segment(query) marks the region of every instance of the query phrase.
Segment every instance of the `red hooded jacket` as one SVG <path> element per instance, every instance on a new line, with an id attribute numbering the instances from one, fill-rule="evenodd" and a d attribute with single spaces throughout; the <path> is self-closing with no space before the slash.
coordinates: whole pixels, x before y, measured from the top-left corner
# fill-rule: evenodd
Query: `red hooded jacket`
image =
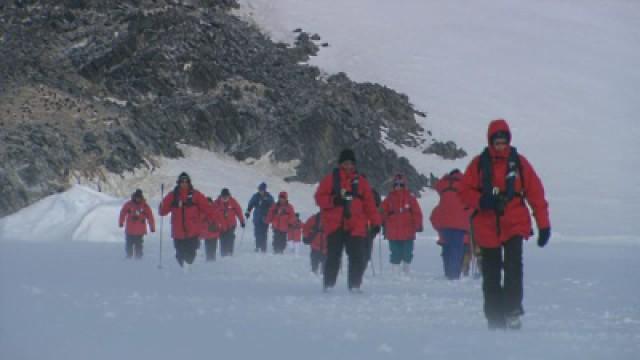
<path id="1" fill-rule="evenodd" d="M 227 202 L 223 201 L 222 197 L 218 197 L 218 198 L 214 203 L 216 208 L 220 211 L 222 218 L 222 227 L 221 232 L 225 232 L 234 229 L 237 225 L 236 217 L 240 222 L 242 224 L 244 224 L 244 219 L 242 209 L 238 202 L 232 197 L 229 197 L 229 200 Z"/>
<path id="2" fill-rule="evenodd" d="M 293 224 L 290 225 L 288 232 L 288 240 L 290 241 L 299 242 L 301 241 L 302 233 L 302 222 L 297 218 L 296 218 Z"/>
<path id="3" fill-rule="evenodd" d="M 385 229 L 385 235 L 388 240 L 398 241 L 411 240 L 415 240 L 416 231 L 421 231 L 423 227 L 423 215 L 420 207 L 414 195 L 407 189 L 406 186 L 402 188 L 392 190 L 384 200 L 381 205 L 383 218 Z"/>
<path id="4" fill-rule="evenodd" d="M 431 213 L 430 219 L 434 229 L 437 231 L 444 229 L 452 229 L 468 231 L 470 226 L 470 217 L 472 212 L 471 208 L 465 206 L 459 196 L 463 174 L 458 172 L 443 176 L 435 185 L 435 189 L 440 197 L 439 202 L 434 208 Z"/>
<path id="5" fill-rule="evenodd" d="M 289 227 L 294 224 L 297 219 L 295 215 L 295 211 L 292 205 L 288 203 L 287 196 L 287 192 L 281 192 L 278 198 L 282 198 L 284 195 L 285 202 L 281 204 L 280 200 L 273 204 L 269 210 L 266 221 L 269 224 L 271 224 L 274 230 L 287 233 L 289 231 Z"/>
<path id="6" fill-rule="evenodd" d="M 224 219 L 220 210 L 215 202 L 209 203 L 213 206 L 216 215 L 215 220 L 211 220 L 207 214 L 203 212 L 200 214 L 202 221 L 202 230 L 201 237 L 204 239 L 218 239 L 221 233 L 225 231 L 224 224 L 225 224 Z"/>
<path id="7" fill-rule="evenodd" d="M 367 233 L 367 225 L 379 226 L 381 222 L 380 216 L 377 210 L 370 185 L 366 178 L 360 175 L 356 172 L 346 173 L 342 167 L 339 170 L 339 182 L 340 188 L 348 192 L 352 192 L 352 185 L 355 178 L 359 176 L 358 183 L 358 194 L 355 194 L 351 202 L 351 217 L 348 219 L 344 218 L 344 207 L 334 205 L 334 177 L 333 172 L 329 174 L 320 182 L 315 194 L 315 199 L 317 204 L 320 208 L 323 227 L 327 236 L 341 229 L 351 234 L 351 236 L 364 238 Z"/>
<path id="8" fill-rule="evenodd" d="M 463 202 L 468 206 L 479 210 L 472 222 L 474 239 L 481 247 L 495 248 L 515 236 L 521 236 L 526 239 L 531 235 L 532 226 L 530 213 L 524 201 L 531 207 L 539 229 L 550 228 L 548 204 L 545 198 L 543 185 L 532 166 L 524 156 L 519 154 L 520 170 L 515 174 L 516 178 L 514 186 L 516 193 L 523 193 L 523 196 L 514 196 L 505 206 L 504 215 L 498 218 L 494 210 L 481 210 L 479 204 L 483 189 L 482 177 L 479 164 L 481 156 L 476 156 L 467 167 L 461 184 L 460 195 Z M 506 174 L 510 145 L 503 151 L 499 152 L 489 144 L 489 152 L 491 160 L 492 185 L 499 188 L 503 193 L 506 189 L 506 178 L 498 174 Z M 500 131 L 510 132 L 506 121 L 499 119 L 491 122 L 488 131 L 488 140 L 494 134 Z"/>
<path id="9" fill-rule="evenodd" d="M 202 236 L 203 218 L 203 213 L 210 221 L 216 221 L 216 212 L 212 204 L 209 204 L 205 196 L 195 189 L 182 189 L 178 188 L 165 196 L 160 206 L 160 215 L 165 216 L 171 213 L 172 237 L 177 240 L 196 238 Z M 177 191 L 177 198 L 174 203 L 174 195 Z"/>
<path id="10" fill-rule="evenodd" d="M 152 211 L 144 199 L 138 203 L 132 200 L 130 200 L 124 204 L 121 210 L 119 218 L 119 226 L 122 227 L 126 222 L 125 232 L 127 235 L 140 236 L 147 234 L 147 221 L 148 221 L 151 232 L 155 232 L 155 223 Z"/>
<path id="11" fill-rule="evenodd" d="M 325 232 L 323 231 L 321 223 L 316 227 L 316 222 L 317 214 L 314 214 L 305 221 L 303 228 L 303 235 L 306 239 L 310 238 L 310 245 L 313 250 L 327 254 L 327 237 Z"/>

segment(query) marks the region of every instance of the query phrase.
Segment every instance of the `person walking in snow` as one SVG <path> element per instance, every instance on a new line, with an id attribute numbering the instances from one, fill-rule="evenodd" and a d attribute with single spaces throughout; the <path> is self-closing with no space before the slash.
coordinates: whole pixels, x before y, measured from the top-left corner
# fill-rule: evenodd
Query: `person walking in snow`
<path id="1" fill-rule="evenodd" d="M 320 216 L 320 211 L 307 219 L 304 224 L 303 229 L 303 243 L 310 245 L 311 250 L 310 253 L 310 257 L 311 269 L 314 274 L 323 273 L 327 254 L 327 238 L 322 228 Z"/>
<path id="2" fill-rule="evenodd" d="M 338 161 L 339 166 L 321 180 L 315 194 L 315 200 L 320 209 L 322 225 L 327 236 L 327 256 L 323 278 L 324 291 L 327 291 L 335 286 L 340 265 L 343 249 L 346 249 L 349 262 L 347 283 L 350 291 L 360 292 L 364 267 L 364 238 L 367 234 L 367 225 L 380 226 L 380 216 L 376 208 L 371 188 L 367 179 L 359 174 L 356 170 L 356 160 L 355 153 L 349 149 L 345 149 L 340 154 Z"/>
<path id="3" fill-rule="evenodd" d="M 295 211 L 292 205 L 288 201 L 288 194 L 284 191 L 279 193 L 278 202 L 272 205 L 268 213 L 266 222 L 272 225 L 273 231 L 273 241 L 272 243 L 274 254 L 282 254 L 287 246 L 287 236 L 289 229 L 296 221 Z"/>
<path id="4" fill-rule="evenodd" d="M 220 242 L 221 256 L 229 256 L 233 255 L 235 236 L 235 229 L 239 220 L 241 228 L 245 228 L 245 220 L 243 216 L 242 209 L 238 202 L 232 197 L 228 188 L 223 188 L 218 198 L 215 202 L 216 208 L 221 212 L 223 223 L 220 236 Z"/>
<path id="5" fill-rule="evenodd" d="M 210 204 L 202 193 L 193 188 L 189 175 L 185 171 L 178 176 L 177 185 L 172 192 L 168 193 L 161 202 L 159 212 L 162 217 L 171 214 L 172 236 L 176 253 L 176 260 L 181 267 L 189 266 L 194 262 L 200 243 L 199 237 L 202 235 L 202 212 L 206 215 L 209 221 L 215 222 L 217 217 L 215 208 Z"/>
<path id="6" fill-rule="evenodd" d="M 122 228 L 126 223 L 125 232 L 125 250 L 127 259 L 135 256 L 136 260 L 142 258 L 143 254 L 143 238 L 147 231 L 147 222 L 151 232 L 155 232 L 155 220 L 151 209 L 146 202 L 141 189 L 137 189 L 132 195 L 130 200 L 125 203 L 120 211 L 119 222 L 119 227 Z"/>
<path id="7" fill-rule="evenodd" d="M 462 271 L 465 253 L 465 238 L 468 233 L 470 222 L 471 209 L 463 204 L 459 196 L 462 174 L 459 169 L 454 169 L 439 180 L 434 187 L 439 196 L 439 202 L 434 208 L 431 213 L 430 220 L 434 229 L 438 232 L 439 238 L 439 243 L 442 247 L 442 255 L 445 277 L 450 280 L 459 279 Z"/>
<path id="8" fill-rule="evenodd" d="M 270 208 L 274 204 L 274 200 L 271 194 L 267 190 L 267 184 L 263 182 L 258 187 L 258 192 L 252 196 L 248 204 L 245 214 L 245 218 L 248 220 L 253 209 L 253 219 L 255 239 L 256 249 L 255 251 L 266 252 L 267 246 L 267 233 L 269 225 L 266 221 L 266 217 Z"/>
<path id="9" fill-rule="evenodd" d="M 288 243 L 293 253 L 297 255 L 298 253 L 302 237 L 302 229 L 303 225 L 300 219 L 300 213 L 295 213 L 296 218 L 293 224 L 289 228 L 287 236 Z"/>
<path id="10" fill-rule="evenodd" d="M 399 272 L 401 263 L 403 273 L 408 273 L 413 257 L 413 252 L 416 233 L 423 231 L 423 216 L 422 211 L 414 195 L 408 190 L 406 176 L 399 174 L 394 177 L 391 191 L 382 203 L 381 207 L 386 237 L 389 241 L 390 257 L 390 261 L 395 272 Z"/>
<path id="11" fill-rule="evenodd" d="M 206 261 L 215 261 L 216 257 L 218 240 L 222 231 L 224 231 L 224 222 L 220 210 L 210 196 L 207 198 L 208 203 L 214 207 L 217 213 L 217 219 L 214 221 L 210 220 L 206 213 L 201 213 L 201 218 L 203 223 L 202 234 L 205 250 Z"/>
<path id="12" fill-rule="evenodd" d="M 527 204 L 532 208 L 538 229 L 538 245 L 543 248 L 549 240 L 551 235 L 548 205 L 541 180 L 528 160 L 517 152 L 516 148 L 511 145 L 512 136 L 507 122 L 501 118 L 489 124 L 487 137 L 488 145 L 481 154 L 475 157 L 468 166 L 463 177 L 459 194 L 462 200 L 467 206 L 477 209 L 471 223 L 474 240 L 481 247 L 484 306 L 484 311 L 490 330 L 503 328 L 518 329 L 522 326 L 520 317 L 524 314 L 523 304 L 523 274 L 522 253 L 523 239 L 528 239 L 532 232 L 531 216 Z M 501 279 L 504 272 L 504 280 Z"/>

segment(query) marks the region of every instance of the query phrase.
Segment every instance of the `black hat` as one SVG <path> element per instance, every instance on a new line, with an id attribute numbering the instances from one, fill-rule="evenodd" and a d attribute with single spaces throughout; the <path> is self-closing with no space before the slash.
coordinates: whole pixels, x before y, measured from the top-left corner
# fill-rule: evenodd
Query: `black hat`
<path id="1" fill-rule="evenodd" d="M 220 194 L 220 196 L 231 196 L 230 192 L 228 188 L 223 188 Z"/>
<path id="2" fill-rule="evenodd" d="M 352 161 L 354 164 L 356 161 L 355 154 L 353 150 L 349 149 L 345 149 L 340 152 L 338 163 L 341 164 L 346 161 Z"/>
<path id="3" fill-rule="evenodd" d="M 182 172 L 179 176 L 177 180 L 178 185 L 182 180 L 187 180 L 190 184 L 191 182 L 191 180 L 189 176 L 186 172 Z"/>
<path id="4" fill-rule="evenodd" d="M 136 189 L 134 193 L 132 195 L 132 199 L 135 200 L 137 198 L 143 199 L 143 193 L 141 189 Z"/>

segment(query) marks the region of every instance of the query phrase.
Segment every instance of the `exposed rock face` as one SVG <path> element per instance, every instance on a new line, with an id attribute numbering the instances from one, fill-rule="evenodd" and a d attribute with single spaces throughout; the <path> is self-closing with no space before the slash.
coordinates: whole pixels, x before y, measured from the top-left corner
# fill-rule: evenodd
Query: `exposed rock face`
<path id="1" fill-rule="evenodd" d="M 319 49 L 315 42 L 320 38 L 300 31 L 295 46 L 273 42 L 251 25 L 232 15 L 229 10 L 237 5 L 234 0 L 125 0 L 72 0 L 60 1 L 17 0 L 0 3 L 0 217 L 54 192 L 64 190 L 74 174 L 98 178 L 106 172 L 120 173 L 142 167 L 153 167 L 156 156 L 178 157 L 182 155 L 175 143 L 180 142 L 230 154 L 240 160 L 261 157 L 270 151 L 274 161 L 300 160 L 295 181 L 316 182 L 333 167 L 340 151 L 350 146 L 357 152 L 359 167 L 377 187 L 385 191 L 390 177 L 396 172 L 407 173 L 412 189 L 422 189 L 428 181 L 407 162 L 381 144 L 381 128 L 386 129 L 388 138 L 398 144 L 417 146 L 425 131 L 415 121 L 416 112 L 405 96 L 380 85 L 352 82 L 344 73 L 326 77 L 316 68 L 303 63 Z"/>

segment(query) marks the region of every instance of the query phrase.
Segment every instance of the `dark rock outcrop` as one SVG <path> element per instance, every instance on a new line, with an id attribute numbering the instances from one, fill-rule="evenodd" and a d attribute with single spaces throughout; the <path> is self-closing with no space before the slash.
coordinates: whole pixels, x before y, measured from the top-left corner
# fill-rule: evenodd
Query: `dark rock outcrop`
<path id="1" fill-rule="evenodd" d="M 417 173 L 408 161 L 382 146 L 381 129 L 385 129 L 388 140 L 401 145 L 418 146 L 425 132 L 415 121 L 416 112 L 406 96 L 380 85 L 353 82 L 344 73 L 328 76 L 315 67 L 303 64 L 320 49 L 313 41 L 320 39 L 300 30 L 294 46 L 273 42 L 256 28 L 232 14 L 229 10 L 238 6 L 234 0 L 69 0 L 64 1 L 26 0 L 3 3 L 0 20 L 0 217 L 50 194 L 68 188 L 71 176 L 101 177 L 107 172 L 118 173 L 152 165 L 156 156 L 178 157 L 182 155 L 176 143 L 180 142 L 229 154 L 240 160 L 261 157 L 270 152 L 274 161 L 300 160 L 292 181 L 315 182 L 332 168 L 341 149 L 352 146 L 359 157 L 359 166 L 376 187 L 387 190 L 386 184 L 394 172 L 406 172 L 413 190 L 427 186 L 427 177 Z"/>

